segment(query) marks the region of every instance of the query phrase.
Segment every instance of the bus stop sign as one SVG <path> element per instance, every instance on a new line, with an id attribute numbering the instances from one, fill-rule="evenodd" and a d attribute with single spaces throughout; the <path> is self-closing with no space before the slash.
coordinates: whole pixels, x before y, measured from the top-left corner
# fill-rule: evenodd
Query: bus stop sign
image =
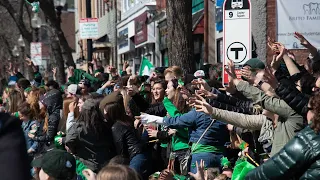
<path id="1" fill-rule="evenodd" d="M 224 25 L 223 32 L 224 30 L 223 37 L 223 84 L 227 87 L 229 81 L 228 76 L 225 70 L 227 64 L 229 60 L 233 61 L 235 63 L 237 76 L 240 77 L 240 70 L 243 64 L 244 64 L 250 59 L 252 55 L 251 26 L 251 4 L 250 0 L 225 0 L 223 8 L 223 27 Z"/>

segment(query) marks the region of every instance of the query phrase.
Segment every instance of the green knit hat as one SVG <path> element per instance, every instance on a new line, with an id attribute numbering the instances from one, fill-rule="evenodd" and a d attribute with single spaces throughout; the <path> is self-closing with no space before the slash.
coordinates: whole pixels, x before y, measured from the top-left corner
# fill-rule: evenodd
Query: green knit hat
<path id="1" fill-rule="evenodd" d="M 265 65 L 262 61 L 257 58 L 251 58 L 253 59 L 249 59 L 244 65 L 245 66 L 249 66 L 253 69 L 265 69 Z"/>

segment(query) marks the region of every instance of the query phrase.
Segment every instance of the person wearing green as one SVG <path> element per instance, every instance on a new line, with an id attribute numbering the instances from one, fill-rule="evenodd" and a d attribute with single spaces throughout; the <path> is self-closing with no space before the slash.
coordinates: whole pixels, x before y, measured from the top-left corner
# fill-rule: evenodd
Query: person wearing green
<path id="1" fill-rule="evenodd" d="M 75 70 L 71 70 L 73 71 L 73 75 L 72 76 L 68 78 L 68 83 L 71 84 L 77 84 L 83 79 L 87 79 L 92 83 L 98 83 L 100 80 L 87 73 L 83 70 L 77 69 L 73 69 Z"/>
<path id="2" fill-rule="evenodd" d="M 191 110 L 188 109 L 186 114 L 180 114 L 176 112 L 176 116 L 167 117 L 161 118 L 163 117 L 154 116 L 146 114 L 141 115 L 141 121 L 145 123 L 151 123 L 151 122 L 167 126 L 169 128 L 180 129 L 189 128 L 189 138 L 188 142 L 192 143 L 191 151 L 192 151 L 190 168 L 190 172 L 196 173 L 196 162 L 200 163 L 201 159 L 205 161 L 205 167 L 220 167 L 220 160 L 223 156 L 223 153 L 225 150 L 224 144 L 229 141 L 229 133 L 226 127 L 226 124 L 218 121 L 212 120 L 210 116 L 201 112 L 198 112 L 193 109 Z M 180 90 L 178 87 L 178 80 L 173 80 L 168 83 L 168 87 L 166 91 L 169 100 L 177 94 L 176 89 Z M 169 115 L 175 112 L 173 106 L 166 98 L 164 103 Z M 173 141 L 174 144 L 173 147 L 178 148 L 185 147 L 178 141 Z M 183 105 L 179 105 L 175 107 L 180 107 Z"/>

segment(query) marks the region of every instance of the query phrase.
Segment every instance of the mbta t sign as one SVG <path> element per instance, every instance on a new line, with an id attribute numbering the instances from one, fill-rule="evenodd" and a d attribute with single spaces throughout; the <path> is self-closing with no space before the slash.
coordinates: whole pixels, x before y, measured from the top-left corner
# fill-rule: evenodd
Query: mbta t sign
<path id="1" fill-rule="evenodd" d="M 240 69 L 251 57 L 252 53 L 251 29 L 251 4 L 250 0 L 225 0 L 224 2 L 223 11 L 224 15 L 223 22 L 224 27 L 223 29 L 224 33 L 223 38 L 223 48 L 224 60 L 223 58 L 224 68 L 225 68 L 229 60 L 235 61 L 236 68 Z M 223 74 L 223 84 L 228 86 L 228 75 L 224 69 Z"/>

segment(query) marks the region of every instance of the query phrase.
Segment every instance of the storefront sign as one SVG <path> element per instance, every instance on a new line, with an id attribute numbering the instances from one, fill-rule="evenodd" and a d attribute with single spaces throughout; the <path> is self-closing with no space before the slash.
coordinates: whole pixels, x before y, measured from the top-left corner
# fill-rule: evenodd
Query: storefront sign
<path id="1" fill-rule="evenodd" d="M 135 33 L 136 31 L 135 38 L 135 45 L 141 44 L 142 43 L 148 40 L 148 36 L 147 21 L 147 12 L 146 12 L 142 14 L 135 19 Z"/>
<path id="2" fill-rule="evenodd" d="M 163 20 L 160 24 L 159 22 L 158 28 L 159 27 L 160 40 L 160 44 L 159 46 L 160 50 L 163 50 L 167 48 L 167 39 L 168 41 L 167 36 L 168 38 L 167 24 L 166 19 L 164 22 Z"/>
<path id="3" fill-rule="evenodd" d="M 294 36 L 294 32 L 298 32 L 305 36 L 306 39 L 317 48 L 320 48 L 320 2 L 317 0 L 277 0 L 277 41 L 283 43 L 287 48 L 292 49 L 300 49 L 304 48 L 300 43 Z"/>
<path id="4" fill-rule="evenodd" d="M 34 64 L 39 66 L 43 64 L 43 60 L 48 60 L 50 58 L 49 51 L 49 47 L 44 44 L 40 42 L 32 42 L 30 45 L 30 51 L 31 59 Z"/>
<path id="5" fill-rule="evenodd" d="M 98 23 L 98 18 L 82 18 L 84 19 L 80 19 L 79 23 L 79 27 L 80 39 L 95 39 L 99 38 Z"/>

